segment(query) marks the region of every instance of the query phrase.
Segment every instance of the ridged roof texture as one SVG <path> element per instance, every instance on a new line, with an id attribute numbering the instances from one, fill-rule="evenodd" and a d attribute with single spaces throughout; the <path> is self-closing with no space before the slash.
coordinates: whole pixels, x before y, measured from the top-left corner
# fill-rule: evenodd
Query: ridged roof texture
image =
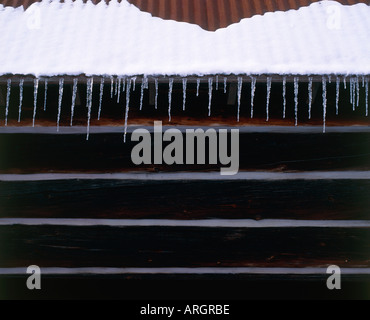
<path id="1" fill-rule="evenodd" d="M 151 13 L 154 16 L 160 17 L 164 19 L 182 21 L 197 24 L 206 30 L 213 31 L 217 29 L 226 27 L 231 24 L 239 22 L 241 19 L 251 17 L 257 14 L 263 14 L 267 12 L 286 11 L 310 5 L 311 3 L 318 2 L 318 0 L 127 0 L 143 11 Z M 32 3 L 40 1 L 32 0 L 0 0 L 0 3 L 6 6 L 18 7 L 23 6 L 26 10 Z M 369 4 L 369 0 L 338 0 L 338 2 L 344 5 L 351 5 L 359 3 Z M 92 0 L 93 3 L 97 3 L 102 0 Z M 109 4 L 110 0 L 105 1 Z"/>

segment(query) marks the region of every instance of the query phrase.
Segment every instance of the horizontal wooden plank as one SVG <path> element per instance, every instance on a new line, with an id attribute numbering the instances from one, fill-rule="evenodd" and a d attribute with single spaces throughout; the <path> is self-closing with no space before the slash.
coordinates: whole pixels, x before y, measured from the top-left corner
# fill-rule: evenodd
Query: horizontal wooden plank
<path id="1" fill-rule="evenodd" d="M 273 312 L 277 312 L 276 306 L 281 306 L 280 310 L 284 312 L 285 305 L 280 303 L 283 298 L 291 300 L 302 299 L 316 300 L 321 299 L 329 300 L 346 299 L 369 299 L 370 280 L 368 276 L 357 277 L 345 275 L 341 275 L 341 290 L 328 290 L 326 284 L 329 275 L 321 276 L 315 275 L 311 276 L 251 275 L 155 275 L 125 275 L 121 274 L 114 276 L 110 275 L 102 276 L 86 275 L 68 276 L 58 275 L 54 276 L 46 275 L 41 275 L 41 290 L 28 290 L 26 286 L 27 275 L 11 276 L 0 276 L 0 287 L 5 289 L 0 291 L 0 299 L 41 299 L 45 300 L 54 299 L 74 300 L 91 299 L 119 299 L 119 301 L 107 304 L 110 310 L 116 309 L 118 314 L 124 311 L 125 317 L 132 312 L 134 319 L 143 305 L 145 306 L 149 303 L 156 306 L 178 306 L 181 310 L 188 304 L 209 304 L 214 299 L 224 299 L 223 304 L 230 304 L 230 310 L 235 314 L 244 314 L 246 310 L 246 300 L 263 300 L 272 299 L 280 301 L 274 305 Z M 88 303 L 89 311 L 94 310 L 94 303 Z M 257 304 L 256 311 L 260 309 L 260 304 Z M 83 302 L 81 306 L 87 306 Z M 250 310 L 250 303 L 247 309 Z"/>
<path id="2" fill-rule="evenodd" d="M 370 229 L 332 228 L 282 228 L 252 229 L 228 228 L 206 229 L 202 228 L 134 227 L 129 228 L 95 227 L 31 226 L 0 226 L 0 238 L 2 256 L 0 267 L 22 267 L 34 264 L 42 267 L 190 267 L 326 267 L 333 264 L 343 267 L 370 267 Z"/>
<path id="3" fill-rule="evenodd" d="M 0 173 L 82 172 L 120 172 L 141 170 L 146 171 L 199 171 L 218 170 L 224 165 L 164 165 L 134 165 L 131 159 L 131 150 L 138 142 L 132 142 L 129 135 L 127 142 L 123 143 L 123 134 L 112 133 L 91 135 L 90 140 L 86 142 L 86 135 L 82 135 L 6 134 L 0 134 Z M 278 171 L 301 170 L 370 170 L 370 133 L 353 133 L 299 134 L 272 133 L 240 133 L 240 143 L 239 166 L 240 170 L 273 170 Z"/>
<path id="4" fill-rule="evenodd" d="M 289 219 L 312 220 L 368 220 L 370 203 L 370 180 L 311 180 L 245 181 L 241 180 L 231 181 L 201 181 L 161 180 L 157 181 L 143 180 L 54 180 L 50 181 L 0 181 L 0 218 L 59 218 L 168 219 L 205 219 L 209 218 L 238 219 Z"/>

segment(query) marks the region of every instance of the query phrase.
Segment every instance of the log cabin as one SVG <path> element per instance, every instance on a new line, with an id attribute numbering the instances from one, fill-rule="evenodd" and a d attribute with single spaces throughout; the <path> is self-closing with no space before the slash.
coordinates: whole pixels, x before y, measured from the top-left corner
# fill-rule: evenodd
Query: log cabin
<path id="1" fill-rule="evenodd" d="M 63 1 L 3 0 L 0 9 L 0 151 L 0 298 L 67 298 L 184 299 L 221 298 L 226 299 L 285 298 L 370 298 L 370 132 L 368 87 L 370 71 L 370 8 L 367 1 L 347 0 L 334 1 L 180 0 Z M 186 130 L 238 130 L 238 173 L 228 176 L 219 174 L 223 164 L 208 157 L 203 163 L 175 163 L 150 161 L 139 165 L 132 160 L 132 151 L 139 141 L 132 138 L 136 129 L 145 130 L 153 136 L 150 145 L 154 155 L 157 149 L 154 122 L 161 122 L 164 130 L 178 130 L 187 142 Z M 27 290 L 27 267 L 31 265 L 40 266 L 42 278 L 42 290 Z M 328 266 L 336 265 L 341 269 L 342 290 L 327 289 Z M 209 138 L 204 146 L 218 149 Z M 164 148 L 173 141 L 161 139 Z"/>

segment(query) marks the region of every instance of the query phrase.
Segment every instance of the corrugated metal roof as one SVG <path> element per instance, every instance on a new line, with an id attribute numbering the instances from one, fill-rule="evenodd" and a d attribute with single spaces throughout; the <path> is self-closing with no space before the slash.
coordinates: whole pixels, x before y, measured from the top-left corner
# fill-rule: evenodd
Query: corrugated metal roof
<path id="1" fill-rule="evenodd" d="M 309 5 L 320 0 L 127 0 L 142 10 L 164 19 L 182 21 L 197 24 L 207 30 L 213 31 L 217 29 L 226 27 L 231 24 L 239 22 L 241 19 L 250 17 L 257 14 L 263 14 L 267 12 L 282 11 L 286 11 L 290 9 L 297 9 L 301 7 Z M 23 5 L 24 8 L 28 8 L 32 3 L 39 1 L 35 0 L 0 0 L 0 3 L 6 6 L 18 7 Z M 352 5 L 358 3 L 370 4 L 369 0 L 337 0 L 337 2 L 346 5 Z M 93 3 L 97 3 L 102 0 L 92 0 Z M 109 4 L 110 0 L 106 0 Z"/>

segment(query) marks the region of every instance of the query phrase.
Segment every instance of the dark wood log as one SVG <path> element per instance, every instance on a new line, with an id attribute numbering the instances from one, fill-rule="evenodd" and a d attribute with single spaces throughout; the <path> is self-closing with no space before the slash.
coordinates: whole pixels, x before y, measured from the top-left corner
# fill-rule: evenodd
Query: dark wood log
<path id="1" fill-rule="evenodd" d="M 220 165 L 143 165 L 137 166 L 132 163 L 131 150 L 138 142 L 131 142 L 130 135 L 125 145 L 123 141 L 123 134 L 98 134 L 90 135 L 90 139 L 86 142 L 86 135 L 18 134 L 0 134 L 0 173 L 82 172 L 120 172 L 141 170 L 146 171 L 200 171 L 215 170 L 219 171 Z M 301 170 L 370 170 L 370 133 L 353 133 L 301 134 L 275 133 L 240 133 L 240 170 L 271 170 L 278 171 Z"/>
<path id="2" fill-rule="evenodd" d="M 5 289 L 0 291 L 0 299 L 41 299 L 45 300 L 54 299 L 72 300 L 93 299 L 105 300 L 120 299 L 113 303 L 108 303 L 110 311 L 117 308 L 117 314 L 125 310 L 125 316 L 132 312 L 135 316 L 142 306 L 149 302 L 154 305 L 164 305 L 160 300 L 166 300 L 167 304 L 172 306 L 179 305 L 179 309 L 189 304 L 198 304 L 204 301 L 223 299 L 226 304 L 230 304 L 230 310 L 235 314 L 243 314 L 246 304 L 245 300 L 264 300 L 271 299 L 278 300 L 287 299 L 291 300 L 304 299 L 314 300 L 361 299 L 369 300 L 370 278 L 367 276 L 356 277 L 341 275 L 342 285 L 340 290 L 327 290 L 326 281 L 329 275 L 315 276 L 296 276 L 288 275 L 282 276 L 260 275 L 229 275 L 225 276 L 213 275 L 204 275 L 200 276 L 194 275 L 186 276 L 174 275 L 140 276 L 119 274 L 115 276 L 80 275 L 76 276 L 53 276 L 41 275 L 41 290 L 28 290 L 25 284 L 29 275 L 11 276 L 0 276 L 0 287 Z M 94 307 L 89 302 L 89 310 Z M 173 301 L 178 299 L 183 301 Z"/>
<path id="3" fill-rule="evenodd" d="M 370 256 L 369 229 L 337 228 L 231 228 L 200 228 L 136 227 L 124 228 L 102 227 L 31 226 L 0 226 L 1 257 L 0 267 L 22 267 L 35 264 L 42 267 L 180 267 L 326 267 L 333 264 L 343 267 L 370 267 Z"/>
<path id="4" fill-rule="evenodd" d="M 212 218 L 231 219 L 291 219 L 314 220 L 363 220 L 370 219 L 370 198 L 370 180 L 321 180 L 263 181 L 168 181 L 80 180 L 61 180 L 59 181 L 38 181 L 0 182 L 0 217 L 19 218 L 96 218 L 119 219 L 204 219 Z"/>

